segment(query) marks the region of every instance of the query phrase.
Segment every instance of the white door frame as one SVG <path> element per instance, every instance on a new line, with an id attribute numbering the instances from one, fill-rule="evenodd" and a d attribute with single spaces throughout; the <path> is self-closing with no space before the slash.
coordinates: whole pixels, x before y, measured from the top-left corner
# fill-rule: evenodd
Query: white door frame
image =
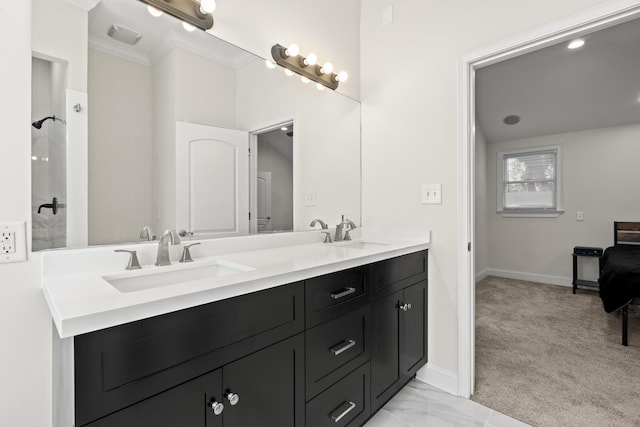
<path id="1" fill-rule="evenodd" d="M 473 251 L 468 251 L 467 245 L 474 242 L 474 228 L 475 214 L 474 210 L 475 176 L 475 70 L 484 66 L 503 61 L 559 42 L 577 37 L 636 18 L 640 17 L 640 0 L 617 0 L 612 1 L 499 42 L 473 51 L 461 56 L 458 61 L 458 173 L 459 179 L 458 188 L 459 200 L 458 235 L 458 395 L 467 398 L 473 393 L 475 369 L 475 270 Z"/>

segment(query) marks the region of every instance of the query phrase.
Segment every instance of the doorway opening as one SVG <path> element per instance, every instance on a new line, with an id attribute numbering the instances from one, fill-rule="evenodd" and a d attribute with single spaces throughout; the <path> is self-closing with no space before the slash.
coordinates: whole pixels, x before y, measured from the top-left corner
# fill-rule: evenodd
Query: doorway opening
<path id="1" fill-rule="evenodd" d="M 32 231 L 32 251 L 64 247 L 67 245 L 67 223 L 66 206 L 67 202 L 66 167 L 67 138 L 66 121 L 67 64 L 40 58 L 32 56 L 31 157 L 31 173 L 32 189 L 31 193 Z"/>
<path id="2" fill-rule="evenodd" d="M 251 133 L 250 146 L 250 196 L 251 212 L 250 225 L 252 233 L 289 232 L 295 230 L 294 217 L 294 170 L 293 166 L 294 144 L 294 125 L 293 120 L 288 120 Z"/>
<path id="3" fill-rule="evenodd" d="M 475 262 L 471 242 L 475 242 L 475 231 L 476 209 L 475 205 L 476 161 L 475 142 L 476 138 L 475 71 L 483 67 L 494 64 L 559 43 L 564 42 L 636 18 L 640 15 L 640 2 L 616 1 L 583 12 L 567 19 L 553 23 L 462 56 L 459 61 L 459 101 L 460 109 L 458 117 L 459 176 L 460 182 L 458 252 L 458 303 L 458 395 L 468 398 L 473 393 L 475 372 Z"/>

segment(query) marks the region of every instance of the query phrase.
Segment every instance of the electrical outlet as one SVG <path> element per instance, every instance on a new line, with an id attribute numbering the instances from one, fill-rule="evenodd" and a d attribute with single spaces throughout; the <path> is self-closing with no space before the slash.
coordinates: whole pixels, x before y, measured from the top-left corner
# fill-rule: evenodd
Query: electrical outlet
<path id="1" fill-rule="evenodd" d="M 422 187 L 421 200 L 422 198 L 422 204 L 442 204 L 441 184 L 423 184 Z"/>
<path id="2" fill-rule="evenodd" d="M 15 231 L 2 231 L 0 238 L 0 254 L 11 254 L 15 253 Z"/>
<path id="3" fill-rule="evenodd" d="M 22 261 L 26 260 L 26 222 L 2 222 L 0 225 L 0 263 L 5 263 Z"/>
<path id="4" fill-rule="evenodd" d="M 306 192 L 305 195 L 304 205 L 307 207 L 314 207 L 317 205 L 316 196 L 316 192 Z"/>

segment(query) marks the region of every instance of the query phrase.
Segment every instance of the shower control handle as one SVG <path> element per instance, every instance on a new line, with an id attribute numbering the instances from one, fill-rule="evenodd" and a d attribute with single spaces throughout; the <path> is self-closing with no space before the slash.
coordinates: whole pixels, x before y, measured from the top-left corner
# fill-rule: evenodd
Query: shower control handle
<path id="1" fill-rule="evenodd" d="M 37 213 L 39 214 L 41 213 L 41 209 L 44 208 L 52 209 L 53 216 L 57 214 L 58 206 L 57 198 L 53 196 L 52 203 L 43 204 L 38 207 L 38 209 Z"/>

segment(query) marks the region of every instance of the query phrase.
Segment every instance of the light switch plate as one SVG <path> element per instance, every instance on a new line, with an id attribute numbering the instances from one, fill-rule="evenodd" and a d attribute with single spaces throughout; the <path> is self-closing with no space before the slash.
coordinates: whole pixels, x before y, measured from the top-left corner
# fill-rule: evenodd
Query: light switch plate
<path id="1" fill-rule="evenodd" d="M 304 205 L 307 207 L 314 207 L 317 205 L 316 196 L 316 192 L 306 192 L 305 195 Z"/>
<path id="2" fill-rule="evenodd" d="M 394 6 L 390 5 L 386 7 L 385 7 L 382 12 L 382 19 L 381 24 L 382 22 L 382 27 L 385 27 L 393 23 L 393 7 Z"/>
<path id="3" fill-rule="evenodd" d="M 0 263 L 8 263 L 13 262 L 26 261 L 26 222 L 0 222 Z"/>
<path id="4" fill-rule="evenodd" d="M 422 204 L 442 204 L 442 188 L 441 184 L 422 184 L 422 191 L 421 196 Z"/>

